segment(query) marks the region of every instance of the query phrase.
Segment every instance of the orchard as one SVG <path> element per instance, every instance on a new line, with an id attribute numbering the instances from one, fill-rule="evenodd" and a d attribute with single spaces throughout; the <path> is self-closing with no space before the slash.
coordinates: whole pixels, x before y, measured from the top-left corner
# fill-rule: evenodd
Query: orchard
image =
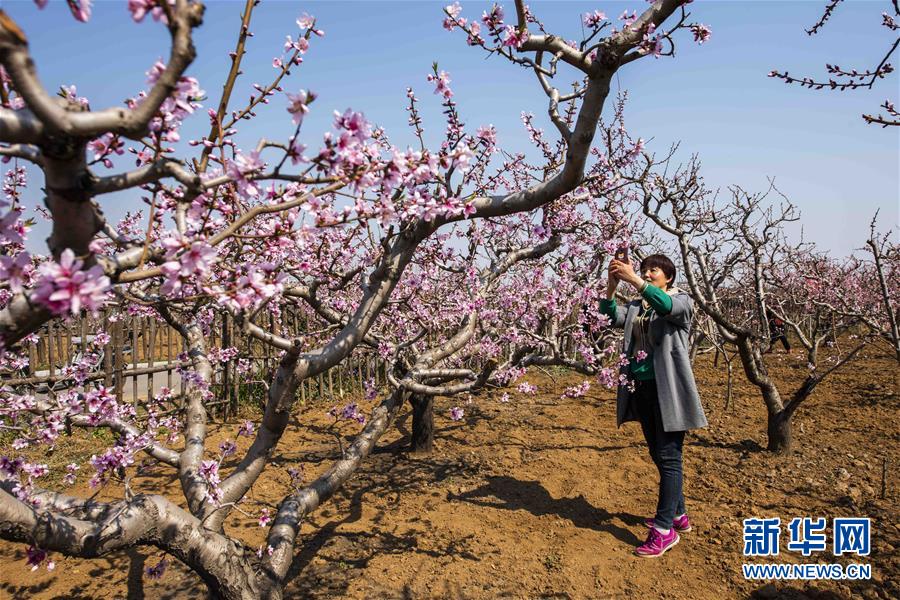
<path id="1" fill-rule="evenodd" d="M 355 3 L 342 3 L 345 22 L 323 3 L 292 2 L 272 32 L 271 2 L 25 0 L 0 7 L 0 377 L 0 589 L 14 597 L 208 597 L 216 598 L 363 597 L 897 597 L 896 477 L 900 356 L 900 247 L 897 242 L 897 169 L 843 174 L 871 193 L 847 252 L 812 234 L 807 214 L 839 209 L 793 199 L 777 179 L 725 182 L 689 147 L 631 117 L 642 79 L 678 76 L 682 57 L 719 52 L 705 2 L 663 0 L 616 3 L 422 3 L 424 36 L 444 36 L 499 78 L 509 71 L 527 81 L 531 97 L 504 96 L 501 111 L 520 116 L 516 136 L 480 118 L 478 96 L 458 91 L 468 74 L 431 59 L 421 37 L 418 68 L 390 99 L 406 126 L 393 130 L 366 116 L 378 93 L 363 77 L 393 77 L 394 65 L 378 51 L 395 15 L 364 25 L 371 38 L 337 48 L 372 71 L 334 75 L 354 90 L 341 99 L 318 91 L 314 73 L 333 30 L 352 26 Z M 687 396 L 696 379 L 704 426 L 686 425 L 684 494 L 694 527 L 663 526 L 683 543 L 652 565 L 630 552 L 646 533 L 660 453 L 647 454 L 635 424 L 617 428 L 646 386 L 637 364 L 654 365 L 660 389 Z M 780 516 L 785 541 L 792 517 L 869 518 L 872 548 L 851 558 L 873 568 L 871 577 L 798 583 L 747 577 L 748 520 Z M 896 40 L 871 69 L 827 64 L 830 81 L 789 74 L 790 52 L 756 86 L 794 92 L 791 102 L 819 102 L 847 113 L 840 125 L 879 149 L 900 124 L 891 99 L 859 117 L 828 92 L 884 94 L 890 85 Z M 41 72 L 66 56 L 39 53 L 46 21 L 66 17 L 85 46 L 102 41 L 106 22 L 151 33 L 158 46 L 105 51 L 108 63 L 67 62 L 67 84 L 51 89 Z M 676 275 L 662 285 L 660 306 L 645 294 L 660 255 L 672 260 Z M 653 107 L 680 137 L 686 107 L 669 104 L 663 82 Z M 823 2 L 808 34 L 814 36 L 841 19 L 841 2 Z M 900 7 L 885 1 L 872 28 L 896 37 Z M 653 308 L 671 324 L 636 332 L 620 307 L 649 317 Z M 81 94 L 93 84 L 123 101 L 106 105 Z M 229 36 L 224 54 L 207 49 L 209 28 Z M 671 350 L 633 353 L 634 343 L 658 343 L 663 331 Z M 830 548 L 826 557 L 794 552 L 806 562 L 848 563 Z M 138 72 L 144 87 L 126 88 Z"/>

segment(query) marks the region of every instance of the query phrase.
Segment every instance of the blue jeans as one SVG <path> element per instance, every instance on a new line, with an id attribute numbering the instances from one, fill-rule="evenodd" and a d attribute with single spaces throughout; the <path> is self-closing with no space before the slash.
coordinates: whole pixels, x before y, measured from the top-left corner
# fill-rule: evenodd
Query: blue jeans
<path id="1" fill-rule="evenodd" d="M 636 381 L 636 388 L 632 395 L 632 400 L 636 409 L 645 439 L 648 445 L 650 455 L 658 469 L 660 477 L 657 509 L 654 521 L 657 526 L 663 529 L 671 529 L 674 516 L 686 513 L 683 491 L 683 476 L 682 451 L 685 431 L 666 432 L 663 426 L 655 380 Z"/>

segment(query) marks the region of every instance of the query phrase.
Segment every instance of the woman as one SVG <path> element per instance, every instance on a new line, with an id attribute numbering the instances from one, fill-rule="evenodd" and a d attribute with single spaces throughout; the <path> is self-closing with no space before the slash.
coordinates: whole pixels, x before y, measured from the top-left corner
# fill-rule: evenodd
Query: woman
<path id="1" fill-rule="evenodd" d="M 633 383 L 634 390 L 629 392 L 629 386 L 620 386 L 617 395 L 617 427 L 626 421 L 639 420 L 652 458 L 660 474 L 658 502 L 655 516 L 645 521 L 650 530 L 646 541 L 635 549 L 635 554 L 644 557 L 660 556 L 680 540 L 678 533 L 689 531 L 691 527 L 686 511 L 682 489 L 682 451 L 685 431 L 707 425 L 692 372 L 689 357 L 689 334 L 692 318 L 692 300 L 687 294 L 673 286 L 676 270 L 671 260 L 659 253 L 644 258 L 639 268 L 643 278 L 636 273 L 630 263 L 613 259 L 610 265 L 606 300 L 601 300 L 600 311 L 610 317 L 613 326 L 624 328 L 623 348 L 630 362 L 622 370 Z M 619 280 L 631 284 L 642 297 L 624 306 L 616 306 L 615 293 Z"/>

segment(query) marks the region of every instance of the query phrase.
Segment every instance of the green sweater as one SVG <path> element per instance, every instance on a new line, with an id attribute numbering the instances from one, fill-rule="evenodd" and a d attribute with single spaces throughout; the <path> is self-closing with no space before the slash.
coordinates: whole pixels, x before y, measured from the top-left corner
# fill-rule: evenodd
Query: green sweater
<path id="1" fill-rule="evenodd" d="M 662 316 L 672 311 L 672 299 L 665 291 L 648 283 L 641 295 L 650 306 L 649 311 L 655 311 Z M 651 354 L 643 360 L 638 362 L 632 354 L 630 358 L 629 370 L 634 379 L 643 381 L 654 379 L 655 375 Z M 601 313 L 606 315 L 614 321 L 617 315 L 617 305 L 615 300 L 602 299 L 599 306 Z"/>

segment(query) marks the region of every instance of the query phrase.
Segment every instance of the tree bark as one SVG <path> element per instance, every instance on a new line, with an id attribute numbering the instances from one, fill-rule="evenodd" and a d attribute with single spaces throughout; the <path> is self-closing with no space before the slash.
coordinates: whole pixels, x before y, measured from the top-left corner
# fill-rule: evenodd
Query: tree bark
<path id="1" fill-rule="evenodd" d="M 768 444 L 767 449 L 775 454 L 784 455 L 790 454 L 792 450 L 792 430 L 791 417 L 784 411 L 780 411 L 779 413 L 768 413 L 768 424 L 767 428 Z"/>
<path id="2" fill-rule="evenodd" d="M 767 436 L 768 440 L 767 449 L 776 454 L 787 454 L 791 452 L 791 412 L 785 410 L 785 406 L 776 385 L 769 376 L 758 347 L 754 346 L 748 338 L 743 337 L 738 339 L 738 348 L 741 362 L 748 380 L 760 389 L 767 411 Z"/>
<path id="3" fill-rule="evenodd" d="M 411 451 L 417 453 L 431 453 L 433 449 L 434 433 L 433 410 L 433 396 L 427 395 L 414 394 L 410 396 L 413 413 L 412 429 L 410 443 Z"/>
<path id="4" fill-rule="evenodd" d="M 808 363 L 812 365 L 817 365 L 818 351 L 819 346 L 818 342 L 814 342 L 812 346 L 808 348 L 807 355 Z"/>

